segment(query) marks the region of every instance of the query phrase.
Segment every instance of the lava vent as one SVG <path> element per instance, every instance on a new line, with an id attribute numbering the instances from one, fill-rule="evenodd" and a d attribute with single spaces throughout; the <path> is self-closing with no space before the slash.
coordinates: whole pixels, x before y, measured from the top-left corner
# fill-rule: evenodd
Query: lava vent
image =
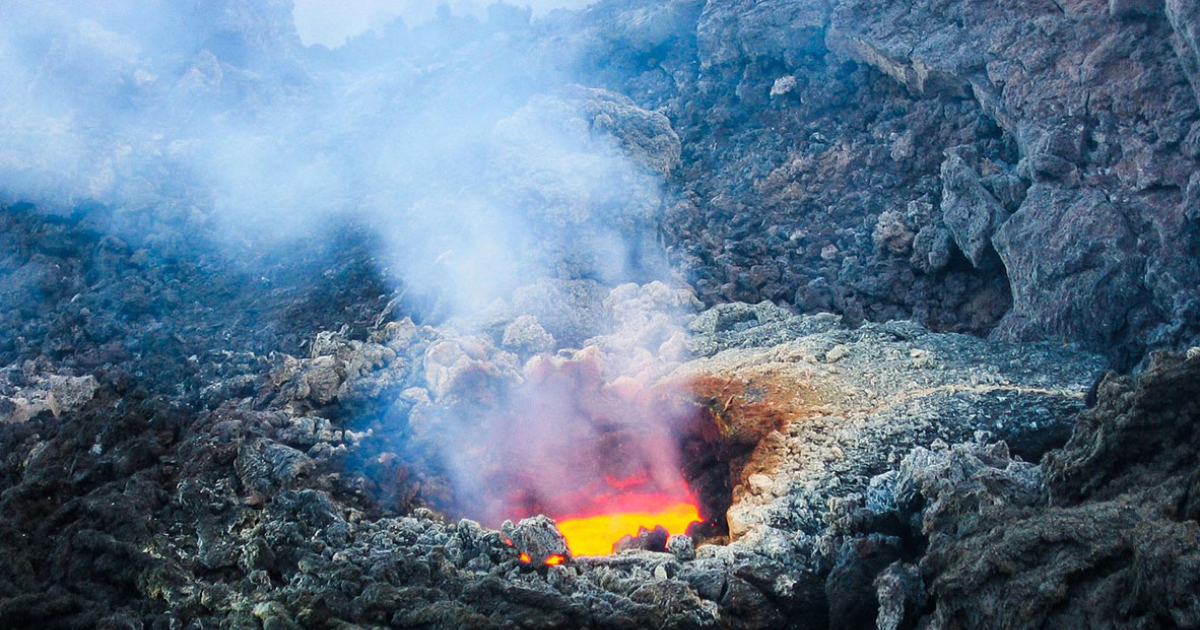
<path id="1" fill-rule="evenodd" d="M 470 395 L 448 397 L 433 411 L 455 496 L 444 511 L 502 529 L 526 562 L 555 564 L 564 557 L 603 555 L 626 549 L 665 550 L 673 536 L 687 536 L 695 543 L 725 541 L 728 528 L 725 515 L 741 473 L 758 440 L 777 426 L 779 420 L 743 414 L 761 426 L 751 431 L 742 421 L 731 423 L 727 401 L 723 408 L 719 399 L 729 387 L 714 380 L 679 380 L 648 384 L 631 377 L 607 374 L 603 355 L 593 347 L 566 358 L 538 357 L 522 368 L 518 377 L 507 380 L 495 370 L 482 370 L 468 379 Z M 566 549 L 558 549 L 543 536 L 536 542 L 517 540 L 515 522 L 541 515 L 554 519 Z"/>

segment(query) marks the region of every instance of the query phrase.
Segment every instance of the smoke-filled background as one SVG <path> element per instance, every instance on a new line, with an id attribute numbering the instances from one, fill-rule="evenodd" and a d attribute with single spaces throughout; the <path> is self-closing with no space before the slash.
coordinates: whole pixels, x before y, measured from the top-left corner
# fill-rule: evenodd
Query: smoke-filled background
<path id="1" fill-rule="evenodd" d="M 388 245 L 379 255 L 399 282 L 450 301 L 453 311 L 479 305 L 537 277 L 562 273 L 620 279 L 628 252 L 615 229 L 658 209 L 657 173 L 630 161 L 614 134 L 593 128 L 597 108 L 628 106 L 572 87 L 569 73 L 546 62 L 555 55 L 531 48 L 531 9 L 496 3 L 481 11 L 475 4 L 361 3 L 361 13 L 288 3 L 176 3 L 114 2 L 77 7 L 62 3 L 8 3 L 0 9 L 0 93 L 0 185 L 7 201 L 30 201 L 52 210 L 94 203 L 114 207 L 134 236 L 144 220 L 174 220 L 227 246 L 258 246 L 284 238 L 301 238 L 337 219 L 370 225 Z M 304 47 L 292 17 L 314 29 L 311 39 L 326 44 L 358 36 L 338 48 Z"/>
<path id="2" fill-rule="evenodd" d="M 390 23 L 399 18 L 409 25 L 416 25 L 438 18 L 439 12 L 478 17 L 486 16 L 490 6 L 496 3 L 492 0 L 455 0 L 449 1 L 423 0 L 351 0 L 335 3 L 323 2 L 319 0 L 296 0 L 293 15 L 297 32 L 305 45 L 320 45 L 331 48 L 340 46 L 348 39 L 369 31 L 375 31 L 378 35 Z M 583 8 L 593 0 L 528 0 L 509 4 L 527 7 L 536 17 L 557 8 Z"/>
<path id="3" fill-rule="evenodd" d="M 575 84 L 567 52 L 535 36 L 557 6 L 582 6 L 585 2 L 539 2 L 529 6 L 478 3 L 362 2 L 336 6 L 313 2 L 125 2 L 104 3 L 4 3 L 0 12 L 0 188 L 5 202 L 29 201 L 48 214 L 85 212 L 98 228 L 144 245 L 153 225 L 165 222 L 198 246 L 246 262 L 264 248 L 302 251 L 327 230 L 349 225 L 372 234 L 378 270 L 410 304 L 424 305 L 425 321 L 471 320 L 518 290 L 548 279 L 597 281 L 604 285 L 664 277 L 647 229 L 664 204 L 663 179 L 679 164 L 679 141 L 665 118 L 617 95 Z M 654 423 L 655 418 L 615 417 L 576 409 L 610 396 L 594 378 L 575 388 L 549 378 L 545 390 L 527 384 L 502 395 L 495 408 L 444 419 L 445 428 L 482 435 L 475 449 L 447 448 L 444 464 L 468 502 L 495 504 L 525 494 L 530 507 L 572 511 L 572 503 L 555 499 L 556 490 L 577 491 L 609 473 L 602 420 L 630 433 L 632 422 Z M 668 438 L 642 442 L 622 476 L 678 491 L 681 485 Z M 568 292 L 533 292 L 539 312 L 558 314 L 582 307 Z M 612 357 L 607 378 L 620 376 L 623 357 Z M 480 460 L 500 463 L 480 481 Z M 556 333 L 561 346 L 585 341 Z M 513 514 L 503 504 L 487 514 Z M 470 323 L 457 329 L 467 335 L 477 332 Z"/>

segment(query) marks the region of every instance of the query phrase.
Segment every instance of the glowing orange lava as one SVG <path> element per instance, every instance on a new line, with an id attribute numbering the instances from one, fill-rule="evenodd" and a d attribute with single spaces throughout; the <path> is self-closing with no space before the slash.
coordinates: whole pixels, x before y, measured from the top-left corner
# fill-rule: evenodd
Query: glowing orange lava
<path id="1" fill-rule="evenodd" d="M 556 520 L 558 528 L 563 535 L 572 554 L 578 556 L 612 554 L 614 544 L 625 535 L 637 536 L 639 528 L 653 529 L 657 526 L 663 526 L 671 534 L 683 534 L 692 523 L 702 521 L 698 508 L 695 504 L 683 501 L 663 501 L 656 506 L 650 505 L 634 510 Z"/>
<path id="2" fill-rule="evenodd" d="M 560 564 L 565 561 L 565 557 L 562 555 L 556 554 L 551 556 L 544 561 L 547 566 L 556 566 Z"/>

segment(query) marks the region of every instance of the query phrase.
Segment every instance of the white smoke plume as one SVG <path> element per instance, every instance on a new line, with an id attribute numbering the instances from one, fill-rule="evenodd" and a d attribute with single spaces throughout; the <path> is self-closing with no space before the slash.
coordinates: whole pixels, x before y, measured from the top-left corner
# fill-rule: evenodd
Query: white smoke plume
<path id="1" fill-rule="evenodd" d="M 446 316 L 467 316 L 544 278 L 591 279 L 610 285 L 646 275 L 638 237 L 663 205 L 662 180 L 679 164 L 680 144 L 665 117 L 639 108 L 622 96 L 578 86 L 553 38 L 539 38 L 539 16 L 554 8 L 585 6 L 581 0 L 544 0 L 525 7 L 502 4 L 360 1 L 351 3 L 275 0 L 114 0 L 102 3 L 0 1 L 0 201 L 30 201 L 47 213 L 94 205 L 106 208 L 105 227 L 135 240 L 154 223 L 169 225 L 191 239 L 212 241 L 229 253 L 320 237 L 322 229 L 342 221 L 369 228 L 381 244 L 378 264 L 399 288 L 438 299 Z M 521 418 L 521 449 L 551 454 L 562 447 L 551 438 L 568 436 L 543 423 L 567 422 L 573 395 L 552 379 L 550 389 L 517 391 L 533 412 Z M 647 441 L 640 465 L 659 477 L 675 475 L 654 468 L 675 463 Z M 512 435 L 496 434 L 494 457 L 513 453 Z M 450 468 L 470 470 L 472 461 L 452 452 Z M 631 418 L 611 418 L 629 434 Z M 548 304 L 545 313 L 574 306 Z"/>
<path id="2" fill-rule="evenodd" d="M 370 19 L 397 18 L 360 33 L 341 48 L 305 47 L 293 24 L 293 6 L 287 1 L 150 2 L 125 0 L 104 3 L 8 2 L 0 6 L 0 201 L 29 201 L 51 210 L 99 202 L 136 229 L 146 217 L 174 222 L 234 245 L 250 246 L 310 234 L 334 220 L 348 219 L 375 227 L 391 246 L 381 256 L 400 282 L 443 294 L 456 308 L 474 307 L 531 279 L 557 273 L 562 261 L 554 251 L 571 249 L 577 262 L 592 257 L 603 273 L 622 273 L 621 221 L 643 217 L 659 200 L 656 176 L 628 159 L 628 150 L 581 112 L 595 99 L 583 93 L 563 98 L 559 90 L 573 81 L 549 52 L 536 48 L 530 9 L 492 3 L 477 17 L 478 4 L 361 3 Z M 345 10 L 326 9 L 327 22 Z M 347 36 L 364 25 L 342 26 Z"/>
<path id="3" fill-rule="evenodd" d="M 455 0 L 447 2 L 432 2 L 428 0 L 345 0 L 335 3 L 319 0 L 296 0 L 293 14 L 299 36 L 306 45 L 321 45 L 332 48 L 342 45 L 347 39 L 369 31 L 380 32 L 391 22 L 398 18 L 413 27 L 437 18 L 439 11 L 460 15 L 483 17 L 495 0 Z M 594 0 L 532 0 L 518 4 L 529 8 L 536 17 L 551 10 L 565 8 L 577 9 L 588 6 Z"/>

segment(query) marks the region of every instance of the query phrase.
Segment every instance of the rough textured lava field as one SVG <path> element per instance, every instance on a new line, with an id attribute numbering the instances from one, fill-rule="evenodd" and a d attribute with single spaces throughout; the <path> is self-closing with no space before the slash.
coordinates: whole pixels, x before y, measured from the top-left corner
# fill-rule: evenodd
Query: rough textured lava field
<path id="1" fill-rule="evenodd" d="M 892 630 L 1200 628 L 1200 2 L 1192 0 L 587 0 L 315 3 L 310 0 L 126 0 L 90 3 L 0 1 L 0 629 L 142 630 L 605 629 L 667 628 Z"/>

